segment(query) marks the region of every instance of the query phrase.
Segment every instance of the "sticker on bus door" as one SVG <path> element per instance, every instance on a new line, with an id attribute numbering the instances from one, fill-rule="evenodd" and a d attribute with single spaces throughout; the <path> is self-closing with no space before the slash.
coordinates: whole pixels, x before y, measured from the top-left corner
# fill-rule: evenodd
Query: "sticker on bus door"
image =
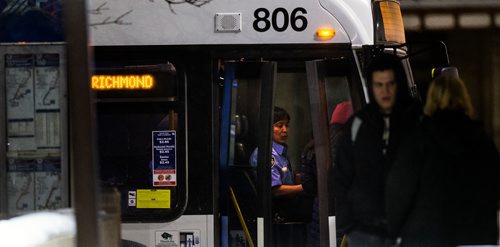
<path id="1" fill-rule="evenodd" d="M 166 131 L 153 131 L 152 134 L 152 157 L 152 166 L 153 186 L 176 186 L 176 130 L 168 130 Z"/>
<path id="2" fill-rule="evenodd" d="M 155 247 L 201 247 L 200 234 L 200 230 L 160 230 L 155 232 Z"/>

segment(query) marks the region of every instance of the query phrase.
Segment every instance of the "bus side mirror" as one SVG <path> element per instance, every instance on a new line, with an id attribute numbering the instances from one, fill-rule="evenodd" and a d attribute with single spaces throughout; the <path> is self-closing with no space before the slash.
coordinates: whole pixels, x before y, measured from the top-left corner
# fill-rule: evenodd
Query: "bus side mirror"
<path id="1" fill-rule="evenodd" d="M 408 58 L 410 63 L 414 81 L 417 86 L 418 93 L 424 103 L 429 85 L 429 84 L 434 78 L 434 73 L 436 76 L 443 71 L 449 71 L 447 73 L 451 73 L 451 70 L 445 68 L 449 68 L 451 69 L 446 44 L 440 41 L 429 41 L 425 42 L 419 42 L 407 44 L 408 50 Z M 455 67 L 456 74 L 458 77 L 458 71 Z"/>

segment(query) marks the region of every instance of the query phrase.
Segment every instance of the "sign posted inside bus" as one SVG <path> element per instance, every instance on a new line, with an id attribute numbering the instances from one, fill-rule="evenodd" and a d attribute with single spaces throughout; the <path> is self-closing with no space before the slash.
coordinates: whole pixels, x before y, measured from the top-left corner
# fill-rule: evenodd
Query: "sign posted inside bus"
<path id="1" fill-rule="evenodd" d="M 169 130 L 167 131 L 153 131 L 152 134 L 152 153 L 153 169 L 152 173 L 153 179 L 153 186 L 176 186 L 176 130 Z"/>

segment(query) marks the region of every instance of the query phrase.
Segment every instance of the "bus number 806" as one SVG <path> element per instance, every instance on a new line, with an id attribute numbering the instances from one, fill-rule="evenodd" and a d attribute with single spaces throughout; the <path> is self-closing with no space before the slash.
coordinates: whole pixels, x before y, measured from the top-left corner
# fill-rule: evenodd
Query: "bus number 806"
<path id="1" fill-rule="evenodd" d="M 301 7 L 293 9 L 290 15 L 286 9 L 281 7 L 275 9 L 271 14 L 269 10 L 265 8 L 259 8 L 254 11 L 254 15 L 255 19 L 253 23 L 253 29 L 259 32 L 264 32 L 268 31 L 271 27 L 278 32 L 282 32 L 288 29 L 289 23 L 293 30 L 299 32 L 304 31 L 307 27 L 308 21 L 304 14 L 307 14 L 307 11 Z M 278 16 L 281 15 L 283 19 L 282 23 L 278 23 Z M 269 20 L 270 15 L 271 19 Z"/>

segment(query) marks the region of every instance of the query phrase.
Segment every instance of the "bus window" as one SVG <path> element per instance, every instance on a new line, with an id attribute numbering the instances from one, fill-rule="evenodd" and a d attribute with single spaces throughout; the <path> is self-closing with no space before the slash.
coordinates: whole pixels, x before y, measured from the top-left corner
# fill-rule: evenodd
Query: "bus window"
<path id="1" fill-rule="evenodd" d="M 156 65 L 144 65 L 102 69 L 98 68 L 92 77 L 91 83 L 95 96 L 97 123 L 97 134 L 98 160 L 100 167 L 100 179 L 103 186 L 115 187 L 120 191 L 122 218 L 124 222 L 150 221 L 163 222 L 172 220 L 180 216 L 185 208 L 186 200 L 186 171 L 187 167 L 186 152 L 186 122 L 185 83 L 172 63 Z"/>

